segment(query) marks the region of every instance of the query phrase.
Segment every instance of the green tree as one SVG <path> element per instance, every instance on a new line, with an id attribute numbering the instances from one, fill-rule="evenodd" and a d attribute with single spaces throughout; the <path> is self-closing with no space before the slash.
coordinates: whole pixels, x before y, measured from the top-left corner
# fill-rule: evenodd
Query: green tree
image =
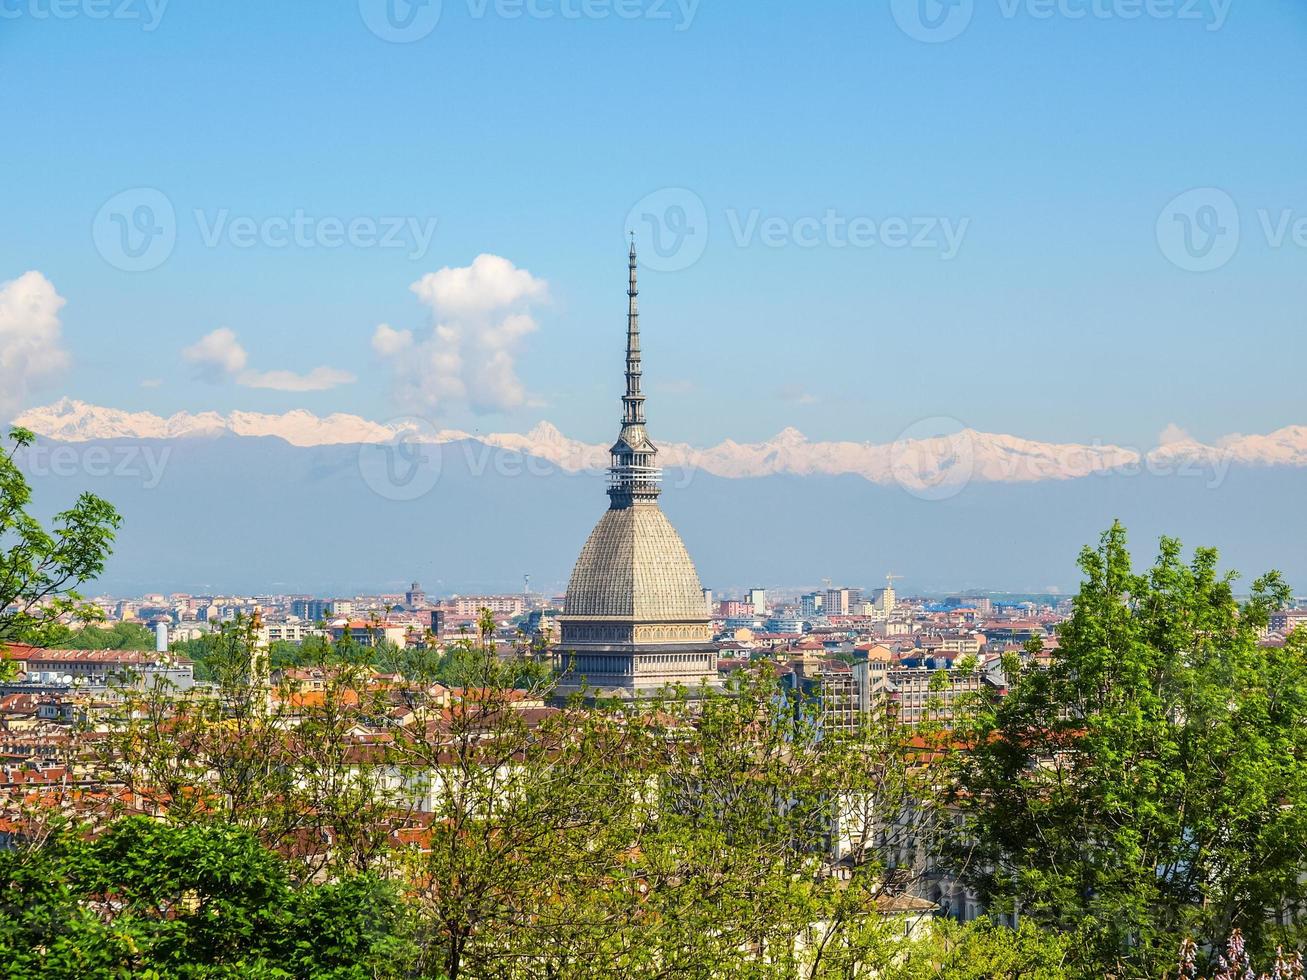
<path id="1" fill-rule="evenodd" d="M 1164 538 L 1154 567 L 1141 574 L 1133 572 L 1124 529 L 1117 523 L 1079 557 L 1085 578 L 1049 669 L 1028 665 L 1014 673 L 1009 697 L 980 707 L 963 733 L 973 746 L 960 760 L 954 804 L 967 818 L 953 858 L 992 909 L 1010 912 L 1075 937 L 1071 958 L 1085 976 L 1159 977 L 1188 934 L 1213 949 L 1235 928 L 1241 929 L 1253 951 L 1264 956 L 1303 899 L 1307 826 L 1307 637 L 1295 636 L 1284 649 L 1262 649 L 1258 640 L 1270 612 L 1290 595 L 1274 572 L 1254 583 L 1249 601 L 1235 599 L 1232 575 L 1219 573 L 1217 552 L 1202 548 L 1186 563 L 1178 541 Z"/>
<path id="2" fill-rule="evenodd" d="M 49 643 L 61 649 L 80 649 L 87 650 L 102 649 L 144 651 L 154 650 L 156 639 L 154 632 L 140 623 L 119 622 L 106 626 L 87 626 L 74 630 L 68 630 L 50 636 Z"/>
<path id="3" fill-rule="evenodd" d="M 10 429 L 11 448 L 0 454 L 0 652 L 7 643 L 19 642 L 43 645 L 63 630 L 61 621 L 73 613 L 88 619 L 94 614 L 85 608 L 79 589 L 102 572 L 121 520 L 111 504 L 92 494 L 83 492 L 72 507 L 55 515 L 49 530 L 28 512 L 32 497 L 31 487 L 15 461 L 16 452 L 35 443 L 34 433 L 17 427 Z M 0 673 L 7 666 L 0 661 Z"/>
<path id="4" fill-rule="evenodd" d="M 403 975 L 402 906 L 394 889 L 369 875 L 348 876 L 324 885 L 295 886 L 280 858 L 259 846 L 249 833 L 224 825 L 175 826 L 138 817 L 121 820 L 98 838 L 87 839 L 69 827 L 36 849 L 0 851 L 0 957 L 7 977 L 95 979 L 128 976 L 208 978 L 223 977 L 313 977 L 362 978 Z"/>
<path id="5" fill-rule="evenodd" d="M 1015 930 L 986 919 L 981 919 L 963 926 L 943 919 L 935 924 L 932 937 L 927 945 L 930 976 L 942 980 L 1063 980 L 1068 977 L 1067 966 L 1071 941 L 1067 935 L 1037 927 L 1025 921 Z"/>

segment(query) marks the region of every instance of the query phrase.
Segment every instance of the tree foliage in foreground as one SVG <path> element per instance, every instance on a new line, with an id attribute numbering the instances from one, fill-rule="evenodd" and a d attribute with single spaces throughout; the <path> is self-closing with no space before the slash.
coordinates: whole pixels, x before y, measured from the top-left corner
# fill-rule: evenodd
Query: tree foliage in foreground
<path id="1" fill-rule="evenodd" d="M 974 749 L 959 760 L 955 803 L 968 818 L 954 860 L 993 909 L 1018 908 L 1026 919 L 1075 938 L 1071 960 L 1084 976 L 1157 977 L 1174 965 L 1177 944 L 1189 935 L 1211 950 L 1238 928 L 1257 957 L 1273 955 L 1276 942 L 1296 939 L 1282 923 L 1303 907 L 1307 840 L 1307 638 L 1298 632 L 1282 649 L 1258 646 L 1269 612 L 1287 601 L 1290 593 L 1275 573 L 1257 580 L 1246 603 L 1235 600 L 1232 575 L 1219 573 L 1217 552 L 1200 548 L 1187 563 L 1176 540 L 1164 538 L 1153 568 L 1135 573 L 1119 523 L 1079 558 L 1084 581 L 1049 668 L 1027 667 L 1015 678 L 1008 697 L 981 708 L 966 733 Z"/>
<path id="2" fill-rule="evenodd" d="M 178 826 L 137 817 L 123 819 L 98 838 L 88 839 L 66 828 L 32 850 L 0 852 L 0 962 L 13 980 L 102 980 L 126 976 L 154 978 L 386 978 L 474 976 L 554 978 L 628 976 L 656 978 L 673 976 L 844 977 L 875 975 L 886 980 L 1060 980 L 1065 942 L 1027 927 L 1015 932 L 986 925 L 946 925 L 911 938 L 875 922 L 864 924 L 859 958 L 800 965 L 791 960 L 769 964 L 743 949 L 724 960 L 712 952 L 721 943 L 712 935 L 684 936 L 688 959 L 674 965 L 647 958 L 624 971 L 620 937 L 592 949 L 593 958 L 570 960 L 550 956 L 549 933 L 536 933 L 537 946 L 529 944 L 530 928 L 487 964 L 479 958 L 450 972 L 448 960 L 428 958 L 421 933 L 423 909 L 404 901 L 395 886 L 371 874 L 346 875 L 324 884 L 295 882 L 282 859 L 259 846 L 248 832 L 219 824 Z M 633 933 L 626 937 L 629 955 L 641 938 Z"/>
<path id="3" fill-rule="evenodd" d="M 51 637 L 65 631 L 59 620 L 70 613 L 85 612 L 78 589 L 102 572 L 121 518 L 108 502 L 90 493 L 82 493 L 71 507 L 55 515 L 49 529 L 30 513 L 32 489 L 14 459 L 16 452 L 35 443 L 34 433 L 15 427 L 8 434 L 13 447 L 0 453 L 0 651 L 8 643 L 19 642 L 47 646 Z"/>
<path id="4" fill-rule="evenodd" d="M 345 876 L 327 884 L 294 886 L 281 859 L 259 846 L 248 832 L 224 825 L 178 826 L 137 817 L 120 820 L 101 836 L 89 841 L 67 829 L 33 850 L 0 852 L 0 957 L 6 977 L 90 980 L 124 976 L 198 978 L 239 977 L 294 977 L 369 978 L 402 962 L 401 903 L 393 887 L 370 875 Z"/>

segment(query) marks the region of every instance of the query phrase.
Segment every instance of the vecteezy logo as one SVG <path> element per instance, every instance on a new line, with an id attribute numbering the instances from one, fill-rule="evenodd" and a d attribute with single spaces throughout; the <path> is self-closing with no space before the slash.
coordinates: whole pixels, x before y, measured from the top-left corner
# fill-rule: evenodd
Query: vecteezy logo
<path id="1" fill-rule="evenodd" d="M 706 249 L 709 227 L 707 212 L 703 200 L 690 189 L 676 187 L 661 189 L 648 194 L 634 205 L 627 214 L 623 233 L 634 232 L 641 246 L 639 257 L 641 264 L 655 271 L 663 272 L 678 271 L 689 267 L 698 261 Z"/>
<path id="2" fill-rule="evenodd" d="M 911 38 L 926 43 L 942 43 L 958 37 L 969 25 L 974 13 L 974 0 L 891 0 L 891 12 L 900 29 Z"/>
<path id="3" fill-rule="evenodd" d="M 890 447 L 890 472 L 896 483 L 911 495 L 923 500 L 934 501 L 949 499 L 962 492 L 973 476 L 975 465 L 975 447 L 971 432 L 955 419 L 944 417 L 922 419 L 904 430 Z"/>
<path id="4" fill-rule="evenodd" d="M 1156 232 L 1158 244 L 1164 256 L 1177 267 L 1192 272 L 1207 272 L 1221 268 L 1235 256 L 1239 248 L 1241 231 L 1240 216 L 1236 202 L 1228 193 L 1217 188 L 1198 188 L 1179 195 L 1164 208 L 1157 221 Z"/>
<path id="5" fill-rule="evenodd" d="M 403 417 L 390 421 L 389 426 L 396 432 L 388 442 L 361 445 L 358 458 L 360 473 L 368 486 L 379 495 L 389 500 L 408 501 L 417 499 L 431 492 L 441 477 L 442 447 L 436 441 L 436 430 L 427 420 L 413 417 Z"/>
<path id="6" fill-rule="evenodd" d="M 358 0 L 360 13 L 366 25 L 372 33 L 382 40 L 395 43 L 409 43 L 419 41 L 431 34 L 440 20 L 442 9 L 442 0 Z"/>
<path id="7" fill-rule="evenodd" d="M 98 252 L 110 265 L 127 272 L 147 271 L 158 267 L 169 258 L 175 246 L 177 230 L 175 210 L 168 197 L 155 188 L 142 187 L 122 191 L 105 202 L 95 216 L 92 227 L 93 241 Z"/>

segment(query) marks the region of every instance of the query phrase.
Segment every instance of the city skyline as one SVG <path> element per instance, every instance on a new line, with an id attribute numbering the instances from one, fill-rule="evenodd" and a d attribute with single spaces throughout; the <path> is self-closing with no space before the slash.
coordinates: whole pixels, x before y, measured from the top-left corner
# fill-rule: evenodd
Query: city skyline
<path id="1" fill-rule="evenodd" d="M 1307 980 L 1307 401 L 1303 401 L 1307 0 L 825 0 L 804 4 L 707 0 L 341 0 L 323 5 L 207 0 L 0 0 L 6 163 L 0 212 L 0 945 L 6 977 L 237 976 L 482 980 L 1153 978 Z"/>

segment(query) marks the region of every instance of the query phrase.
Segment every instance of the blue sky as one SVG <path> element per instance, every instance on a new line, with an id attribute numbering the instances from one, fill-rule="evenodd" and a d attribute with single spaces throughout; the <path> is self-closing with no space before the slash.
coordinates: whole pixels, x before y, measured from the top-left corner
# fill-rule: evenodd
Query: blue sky
<path id="1" fill-rule="evenodd" d="M 761 440 L 792 424 L 814 439 L 891 440 L 919 419 L 946 416 L 977 428 L 1040 439 L 1150 446 L 1173 422 L 1204 439 L 1307 422 L 1301 384 L 1307 344 L 1307 248 L 1291 232 L 1307 214 L 1307 7 L 1298 0 L 967 0 L 950 15 L 970 18 L 955 39 L 925 43 L 900 27 L 912 3 L 689 0 L 535 0 L 529 11 L 504 0 L 445 0 L 430 34 L 398 44 L 369 29 L 374 0 L 297 3 L 172 0 L 155 20 L 145 0 L 80 1 L 51 17 L 50 0 L 0 0 L 4 180 L 0 184 L 0 283 L 37 269 L 67 302 L 58 313 L 69 365 L 31 380 L 27 405 L 64 395 L 133 411 L 346 411 L 377 419 L 418 411 L 444 427 L 520 432 L 543 418 L 590 442 L 610 437 L 619 411 L 626 227 L 637 201 L 653 202 L 655 221 L 678 223 L 666 205 L 703 204 L 690 251 L 644 269 L 641 283 L 650 415 L 654 435 L 670 441 Z M 409 287 L 438 269 L 464 267 L 488 252 L 546 284 L 525 307 L 535 329 L 502 344 L 523 392 L 481 413 L 447 390 L 416 407 L 401 378 L 404 355 L 384 357 L 373 344 L 378 323 L 409 331 L 432 357 L 432 311 Z M 215 222 L 295 216 L 437 224 L 428 247 L 292 246 L 204 239 Z M 175 211 L 176 244 L 157 268 L 124 272 L 97 250 L 97 217 L 116 194 L 144 187 L 163 195 Z M 220 326 L 235 334 L 252 371 L 345 371 L 355 381 L 315 392 L 249 387 L 182 354 Z M 1188 201 L 1200 229 L 1238 215 L 1238 248 L 1206 272 L 1169 260 L 1157 227 L 1180 228 L 1167 204 L 1194 188 L 1216 188 Z M 875 226 L 875 243 L 851 244 L 820 224 Z M 651 224 L 636 216 L 643 254 L 656 257 Z M 923 247 L 899 246 L 892 229 L 899 218 Z M 940 235 L 945 225 L 962 232 L 950 257 Z"/>

